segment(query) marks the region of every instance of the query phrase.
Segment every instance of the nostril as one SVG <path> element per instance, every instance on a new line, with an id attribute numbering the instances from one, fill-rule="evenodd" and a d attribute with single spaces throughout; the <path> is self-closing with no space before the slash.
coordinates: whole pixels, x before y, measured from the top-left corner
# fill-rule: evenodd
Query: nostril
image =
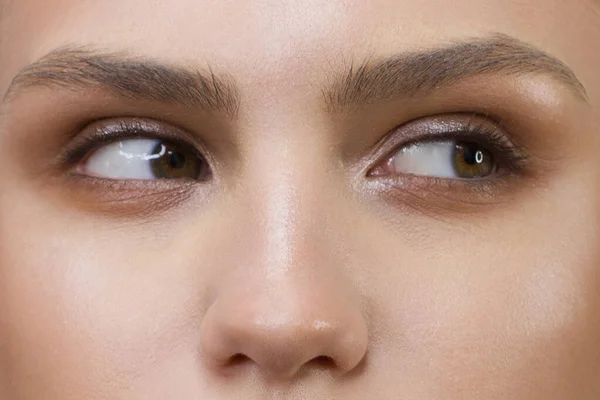
<path id="1" fill-rule="evenodd" d="M 264 378 L 281 381 L 295 379 L 300 375 L 322 374 L 337 377 L 345 376 L 359 365 L 365 356 L 368 345 L 368 328 L 360 308 L 349 307 L 345 300 L 338 304 L 338 296 L 333 296 L 333 303 L 322 309 L 321 304 L 311 299 L 309 308 L 305 299 L 296 299 L 294 294 L 291 299 L 290 310 L 281 311 L 280 305 L 268 297 L 267 300 L 239 299 L 233 295 L 214 302 L 204 316 L 200 333 L 201 354 L 206 365 L 213 372 L 219 375 L 258 374 Z"/>
<path id="2" fill-rule="evenodd" d="M 246 363 L 251 360 L 246 355 L 239 353 L 234 355 L 229 358 L 229 365 L 234 367 Z"/>
<path id="3" fill-rule="evenodd" d="M 336 362 L 331 357 L 322 355 L 317 357 L 316 357 L 309 362 L 309 364 L 313 364 L 315 366 L 325 369 L 335 369 L 337 366 Z"/>
<path id="4" fill-rule="evenodd" d="M 337 369 L 337 365 L 333 358 L 328 356 L 322 355 L 312 359 L 304 364 L 304 367 L 309 367 L 325 370 L 330 369 L 332 370 Z M 238 367 L 253 361 L 251 358 L 244 354 L 240 353 L 231 356 L 228 360 L 227 365 L 230 367 Z"/>

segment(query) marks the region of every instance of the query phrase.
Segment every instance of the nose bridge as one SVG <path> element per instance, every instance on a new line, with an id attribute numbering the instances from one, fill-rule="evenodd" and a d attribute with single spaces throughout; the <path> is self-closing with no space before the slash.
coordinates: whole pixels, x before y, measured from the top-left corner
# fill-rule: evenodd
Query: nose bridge
<path id="1" fill-rule="evenodd" d="M 319 152 L 316 148 L 305 160 L 289 159 L 283 151 L 273 149 L 267 162 L 256 162 L 246 190 L 252 194 L 240 197 L 248 205 L 243 208 L 255 210 L 244 228 L 251 237 L 253 245 L 235 258 L 240 273 L 223 284 L 203 322 L 202 345 L 208 359 L 219 368 L 229 368 L 235 360 L 242 359 L 259 368 L 265 375 L 290 378 L 306 365 L 324 365 L 339 372 L 347 372 L 360 363 L 366 351 L 368 334 L 359 296 L 345 275 L 345 257 L 350 256 L 334 249 L 339 236 L 330 234 L 342 228 L 328 212 L 333 198 L 318 164 Z"/>
<path id="2" fill-rule="evenodd" d="M 253 160 L 253 174 L 247 180 L 250 186 L 247 191 L 250 195 L 246 197 L 247 202 L 254 203 L 250 207 L 255 210 L 254 221 L 259 240 L 263 266 L 267 272 L 273 274 L 284 273 L 296 263 L 304 264 L 301 258 L 326 256 L 329 238 L 325 233 L 329 230 L 335 230 L 337 221 L 327 212 L 335 202 L 333 186 L 327 178 L 328 161 L 332 160 L 321 140 L 315 140 L 315 135 L 297 135 L 287 141 L 285 137 L 270 141 L 267 136 L 262 142 L 256 144 L 256 151 L 250 151 L 249 160 Z"/>

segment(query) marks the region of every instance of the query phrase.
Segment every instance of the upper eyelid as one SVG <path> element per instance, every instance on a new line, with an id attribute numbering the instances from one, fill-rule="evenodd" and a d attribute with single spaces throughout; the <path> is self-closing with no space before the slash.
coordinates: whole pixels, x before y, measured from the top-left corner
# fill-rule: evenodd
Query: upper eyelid
<path id="1" fill-rule="evenodd" d="M 60 156 L 60 162 L 66 164 L 74 164 L 81 161 L 85 155 L 105 145 L 121 140 L 126 140 L 139 138 L 160 139 L 173 143 L 192 147 L 198 155 L 210 162 L 211 158 L 203 143 L 199 142 L 194 135 L 181 128 L 165 122 L 142 118 L 108 118 L 95 121 L 87 125 L 68 143 Z"/>
<path id="2" fill-rule="evenodd" d="M 509 152 L 508 157 L 510 161 L 519 164 L 525 162 L 529 157 L 524 148 L 515 142 L 513 137 L 508 134 L 502 126 L 502 122 L 487 115 L 460 113 L 438 115 L 418 118 L 402 124 L 392 130 L 377 143 L 370 157 L 373 161 L 366 166 L 363 172 L 367 176 L 380 165 L 386 162 L 404 147 L 417 143 L 445 141 L 460 139 L 475 141 L 481 145 L 492 146 L 494 151 Z M 416 125 L 423 124 L 428 121 L 440 121 L 446 128 L 438 127 L 432 131 L 415 133 L 405 131 L 410 130 Z M 496 137 L 494 141 L 491 136 L 492 127 Z M 515 165 L 515 169 L 520 169 L 520 165 Z"/>
<path id="3" fill-rule="evenodd" d="M 526 159 L 527 155 L 518 145 L 514 144 L 513 138 L 504 132 L 500 122 L 485 114 L 459 113 L 428 116 L 415 119 L 402 124 L 392 130 L 381 139 L 374 147 L 369 158 L 371 162 L 364 166 L 363 174 L 367 174 L 378 164 L 385 161 L 404 146 L 417 142 L 447 140 L 462 136 L 471 139 L 476 139 L 481 145 L 493 145 L 498 150 L 498 143 L 490 143 L 489 132 L 498 130 L 504 144 L 499 150 L 503 151 L 514 149 L 511 155 L 513 159 Z M 66 151 L 61 154 L 60 162 L 64 164 L 74 164 L 93 149 L 114 141 L 144 137 L 162 139 L 172 142 L 191 146 L 197 153 L 207 161 L 213 170 L 218 166 L 217 161 L 203 143 L 199 141 L 196 135 L 170 123 L 146 118 L 124 117 L 126 118 L 108 118 L 95 121 L 87 125 L 67 146 Z M 414 130 L 414 126 L 425 123 L 429 121 L 429 130 L 425 132 L 421 131 L 407 134 L 407 130 Z M 437 123 L 435 129 L 430 128 Z"/>

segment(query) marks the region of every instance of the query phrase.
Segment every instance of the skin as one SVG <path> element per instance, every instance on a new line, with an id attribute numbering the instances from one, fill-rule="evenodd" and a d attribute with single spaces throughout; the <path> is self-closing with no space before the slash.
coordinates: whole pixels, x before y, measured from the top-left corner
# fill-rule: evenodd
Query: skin
<path id="1" fill-rule="evenodd" d="M 22 69 L 59 47 L 74 45 L 125 53 L 178 66 L 214 70 L 235 82 L 240 101 L 236 116 L 163 102 L 125 98 L 100 89 L 82 90 L 37 86 L 18 91 L 0 106 L 0 399 L 48 399 L 596 399 L 600 397 L 600 252 L 600 79 L 600 5 L 597 1 L 531 0 L 444 1 L 342 0 L 269 1 L 155 0 L 21 0 L 3 2 L 0 14 L 0 97 Z M 376 102 L 334 112 L 324 107 L 321 88 L 355 62 L 445 46 L 452 42 L 499 34 L 512 36 L 557 58 L 571 69 L 588 92 L 585 99 L 563 82 L 544 74 L 511 75 L 495 73 L 462 81 L 426 94 Z M 436 184 L 417 177 L 368 178 L 365 172 L 379 165 L 372 152 L 393 129 L 415 119 L 449 113 L 495 114 L 505 121 L 503 130 L 529 154 L 523 171 L 483 194 L 467 184 Z M 179 126 L 199 138 L 213 167 L 213 179 L 206 184 L 131 187 L 73 179 L 69 167 L 56 162 L 62 149 L 92 120 L 138 116 Z"/>

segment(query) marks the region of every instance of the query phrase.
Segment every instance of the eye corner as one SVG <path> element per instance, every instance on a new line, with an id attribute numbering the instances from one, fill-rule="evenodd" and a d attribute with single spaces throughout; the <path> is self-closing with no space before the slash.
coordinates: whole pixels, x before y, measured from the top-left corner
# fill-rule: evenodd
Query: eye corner
<path id="1" fill-rule="evenodd" d="M 374 166 L 370 166 L 365 173 L 366 178 L 370 179 L 374 179 L 387 177 L 392 175 L 393 173 L 391 170 L 390 172 L 392 157 L 388 156 L 376 162 Z"/>

